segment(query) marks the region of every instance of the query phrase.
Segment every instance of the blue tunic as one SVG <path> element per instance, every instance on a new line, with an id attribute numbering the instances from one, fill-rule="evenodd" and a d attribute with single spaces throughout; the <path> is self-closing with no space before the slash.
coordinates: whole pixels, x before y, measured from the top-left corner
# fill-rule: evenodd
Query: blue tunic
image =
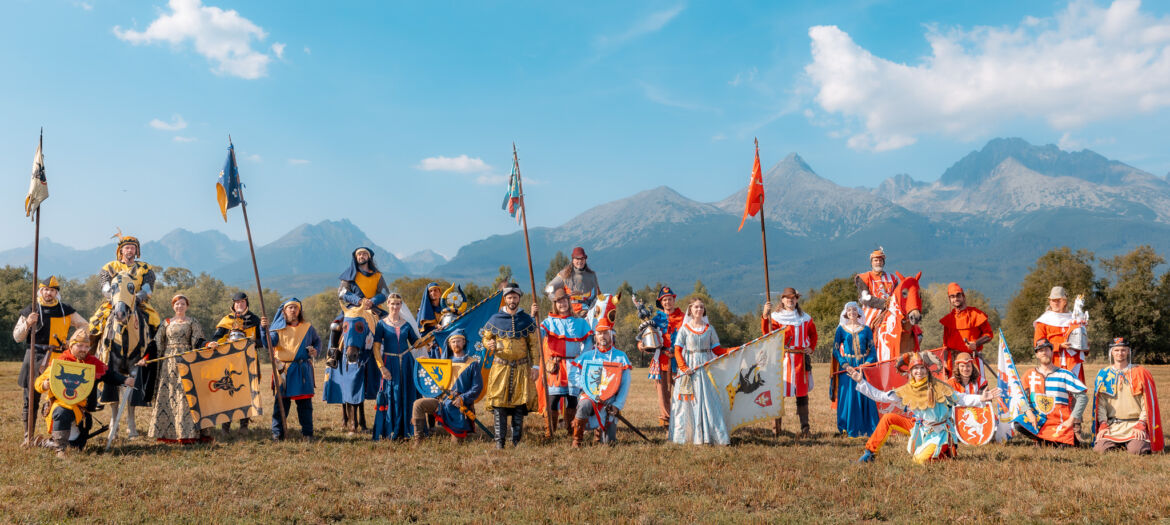
<path id="1" fill-rule="evenodd" d="M 876 403 L 856 390 L 856 382 L 843 372 L 837 376 L 837 425 L 838 431 L 847 433 L 850 437 L 864 437 L 872 434 L 880 418 Z M 873 341 L 872 331 L 868 326 L 864 326 L 855 334 L 838 325 L 835 333 L 833 349 L 833 356 L 840 370 L 844 370 L 846 366 L 856 367 L 866 363 L 876 363 L 876 352 Z"/>
<path id="2" fill-rule="evenodd" d="M 584 352 L 574 360 L 569 369 L 569 378 L 574 387 L 584 396 L 593 399 L 589 394 L 585 383 L 584 368 L 588 362 L 609 363 L 618 363 L 622 366 L 621 379 L 618 391 L 605 405 L 612 405 L 620 411 L 624 408 L 630 387 L 632 366 L 625 352 L 612 347 L 607 352 L 603 352 L 595 347 Z M 601 411 L 600 415 L 588 418 L 587 429 L 594 429 L 600 426 L 598 417 L 604 418 L 607 425 L 612 424 L 615 417 Z M 599 403 L 595 408 L 599 409 L 603 406 Z"/>
<path id="3" fill-rule="evenodd" d="M 378 322 L 374 332 L 374 344 L 379 345 L 383 364 L 389 370 L 390 380 L 383 380 L 375 362 L 369 367 L 378 374 L 379 386 L 376 395 L 376 412 L 372 439 L 403 439 L 413 436 L 412 415 L 413 404 L 419 397 L 414 382 L 416 362 L 410 350 L 413 343 L 419 339 L 418 334 L 410 324 L 404 323 L 396 330 L 385 322 Z"/>
<path id="4" fill-rule="evenodd" d="M 483 388 L 483 381 L 480 358 L 465 353 L 463 357 L 452 358 L 452 363 L 468 363 L 466 367 L 462 370 L 452 386 L 451 392 L 462 399 L 464 407 L 474 410 L 473 405 Z M 465 416 L 453 403 L 451 397 L 444 397 L 441 401 L 435 418 L 450 433 L 459 437 L 463 437 L 474 428 L 474 422 Z"/>
<path id="5" fill-rule="evenodd" d="M 308 353 L 308 347 L 321 348 L 321 341 L 314 327 L 309 326 L 303 338 L 299 343 L 294 357 L 291 362 L 286 363 L 287 369 L 283 377 L 282 390 L 282 396 L 289 399 L 310 398 L 314 395 L 315 385 L 313 363 Z M 281 344 L 279 331 L 273 330 L 270 334 L 271 343 L 275 348 Z"/>

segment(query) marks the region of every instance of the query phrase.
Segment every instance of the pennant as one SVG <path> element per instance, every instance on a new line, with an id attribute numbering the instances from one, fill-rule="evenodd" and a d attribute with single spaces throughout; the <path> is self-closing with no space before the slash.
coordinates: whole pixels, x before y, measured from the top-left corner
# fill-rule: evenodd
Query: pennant
<path id="1" fill-rule="evenodd" d="M 729 432 L 743 426 L 782 416 L 782 401 L 785 385 L 783 378 L 783 332 L 778 331 L 747 343 L 702 365 L 694 374 L 704 374 L 712 383 L 722 409 L 722 416 Z"/>
<path id="2" fill-rule="evenodd" d="M 242 203 L 238 169 L 234 155 L 234 146 L 229 144 L 229 150 L 224 168 L 220 171 L 216 185 L 217 200 L 223 218 L 226 223 L 227 218 L 226 214 L 228 209 L 238 206 Z"/>
<path id="3" fill-rule="evenodd" d="M 998 388 L 1002 390 L 1001 399 L 1002 404 L 995 404 L 1002 411 L 1006 407 L 1008 423 L 1003 423 L 1004 417 L 1000 417 L 1001 423 L 997 431 L 997 440 L 1001 440 L 1011 437 L 1014 432 L 1010 424 L 1017 423 L 1032 433 L 1037 435 L 1046 418 L 1042 413 L 1038 413 L 1035 420 L 1028 417 L 1027 413 L 1031 406 L 1023 386 L 1010 349 L 1007 345 L 1001 328 L 998 335 L 999 339 L 998 354 Z"/>
<path id="4" fill-rule="evenodd" d="M 520 223 L 523 204 L 520 189 L 520 177 L 517 164 L 514 158 L 508 189 L 503 201 L 502 208 L 506 211 Z"/>
<path id="5" fill-rule="evenodd" d="M 177 371 L 190 407 L 190 415 L 198 428 L 205 429 L 229 422 L 261 415 L 259 377 L 254 373 L 257 368 L 257 355 L 253 338 L 239 340 L 210 349 L 183 354 L 176 358 Z"/>
<path id="6" fill-rule="evenodd" d="M 26 217 L 32 218 L 33 212 L 39 210 L 40 203 L 48 198 L 49 194 L 47 186 L 42 149 L 42 145 L 40 142 L 35 152 L 29 189 L 25 201 L 25 205 Z"/>
<path id="7" fill-rule="evenodd" d="M 744 212 L 738 232 L 742 229 L 748 217 L 753 217 L 762 210 L 764 199 L 764 187 L 762 177 L 762 172 L 757 141 L 754 162 L 748 189 Z"/>

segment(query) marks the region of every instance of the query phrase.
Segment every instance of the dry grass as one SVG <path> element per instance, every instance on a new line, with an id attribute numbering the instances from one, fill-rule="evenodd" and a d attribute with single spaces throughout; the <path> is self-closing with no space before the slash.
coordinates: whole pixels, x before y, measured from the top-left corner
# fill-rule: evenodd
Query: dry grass
<path id="1" fill-rule="evenodd" d="M 910 462 L 901 436 L 892 438 L 876 464 L 857 465 L 864 440 L 837 437 L 825 390 L 827 365 L 816 365 L 817 386 L 812 400 L 814 439 L 796 442 L 790 433 L 776 439 L 762 429 L 742 429 L 734 434 L 732 447 L 665 446 L 663 430 L 642 427 L 656 443 L 647 446 L 629 431 L 619 432 L 620 447 L 570 450 L 564 432 L 548 444 L 538 437 L 540 418 L 531 414 L 523 446 L 499 452 L 484 440 L 457 446 L 444 439 L 433 439 L 418 447 L 346 437 L 340 430 L 340 408 L 315 404 L 319 441 L 310 445 L 296 439 L 277 444 L 269 443 L 266 423 L 245 436 L 222 439 L 213 444 L 182 447 L 138 440 L 101 455 L 95 442 L 87 452 L 59 460 L 47 451 L 20 449 L 19 389 L 14 386 L 18 364 L 0 362 L 0 384 L 8 385 L 0 396 L 0 522 L 306 522 L 354 521 L 493 522 L 834 522 L 940 520 L 971 522 L 1117 522 L 1170 517 L 1170 486 L 1165 482 L 1170 456 L 1135 458 L 1119 453 L 1101 457 L 1088 450 L 1052 450 L 1020 445 L 962 447 L 959 459 L 920 467 Z M 652 387 L 639 369 L 626 414 L 637 425 L 651 425 L 657 416 Z M 1151 367 L 1163 388 L 1162 401 L 1170 390 L 1170 367 Z M 151 418 L 149 409 L 139 409 L 139 428 L 144 431 Z M 793 403 L 788 404 L 787 430 L 797 426 Z"/>

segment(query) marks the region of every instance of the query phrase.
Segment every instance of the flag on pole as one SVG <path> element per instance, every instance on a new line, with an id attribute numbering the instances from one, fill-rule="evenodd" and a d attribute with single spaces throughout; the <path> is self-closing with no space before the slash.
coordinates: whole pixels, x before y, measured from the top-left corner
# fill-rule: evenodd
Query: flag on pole
<path id="1" fill-rule="evenodd" d="M 242 202 L 241 197 L 238 167 L 235 161 L 234 152 L 234 146 L 229 143 L 229 149 L 224 168 L 220 171 L 216 186 L 217 198 L 222 216 L 226 222 L 226 214 L 228 209 L 238 206 Z"/>
<path id="2" fill-rule="evenodd" d="M 519 174 L 516 160 L 514 159 L 508 190 L 506 194 L 501 208 L 505 210 L 519 223 L 523 212 L 521 199 Z"/>
<path id="3" fill-rule="evenodd" d="M 754 162 L 748 189 L 744 212 L 738 231 L 742 229 L 748 217 L 754 216 L 761 211 L 764 201 L 764 187 L 762 177 L 762 172 L 757 141 Z"/>
<path id="4" fill-rule="evenodd" d="M 743 345 L 706 363 L 695 374 L 704 373 L 715 387 L 714 391 L 722 409 L 722 415 L 729 433 L 742 426 L 781 416 L 785 383 L 783 379 L 783 341 L 782 332 L 774 332 Z"/>
<path id="5" fill-rule="evenodd" d="M 47 187 L 42 149 L 42 144 L 38 143 L 34 159 L 29 189 L 25 201 L 25 206 L 26 216 L 31 218 L 34 211 L 38 210 L 40 205 L 49 195 Z"/>
<path id="6" fill-rule="evenodd" d="M 1032 408 L 1023 386 L 1011 352 L 1007 345 L 1001 328 L 998 335 L 999 339 L 997 364 L 999 373 L 998 386 L 1001 390 L 1001 400 L 995 405 L 1001 410 L 1006 409 L 1006 417 L 1000 417 L 1001 423 L 997 429 L 997 440 L 1001 441 L 1010 437 L 1014 433 L 1011 424 L 1017 423 L 1030 432 L 1036 435 L 1046 419 L 1044 415 L 1033 411 L 1036 415 L 1035 419 L 1028 416 L 1027 412 Z"/>

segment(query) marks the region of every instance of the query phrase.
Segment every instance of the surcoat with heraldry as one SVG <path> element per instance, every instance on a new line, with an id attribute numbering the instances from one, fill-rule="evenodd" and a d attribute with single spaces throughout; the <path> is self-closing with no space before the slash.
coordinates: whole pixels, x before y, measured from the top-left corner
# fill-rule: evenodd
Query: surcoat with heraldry
<path id="1" fill-rule="evenodd" d="M 502 310 L 493 315 L 483 328 L 482 341 L 495 341 L 495 348 L 492 352 L 494 360 L 489 372 L 487 384 L 486 405 L 490 408 L 504 408 L 527 406 L 528 410 L 533 411 L 537 409 L 537 389 L 535 383 L 529 379 L 529 370 L 539 364 L 540 341 L 537 322 L 527 313 L 519 308 L 515 314 L 510 314 Z"/>

